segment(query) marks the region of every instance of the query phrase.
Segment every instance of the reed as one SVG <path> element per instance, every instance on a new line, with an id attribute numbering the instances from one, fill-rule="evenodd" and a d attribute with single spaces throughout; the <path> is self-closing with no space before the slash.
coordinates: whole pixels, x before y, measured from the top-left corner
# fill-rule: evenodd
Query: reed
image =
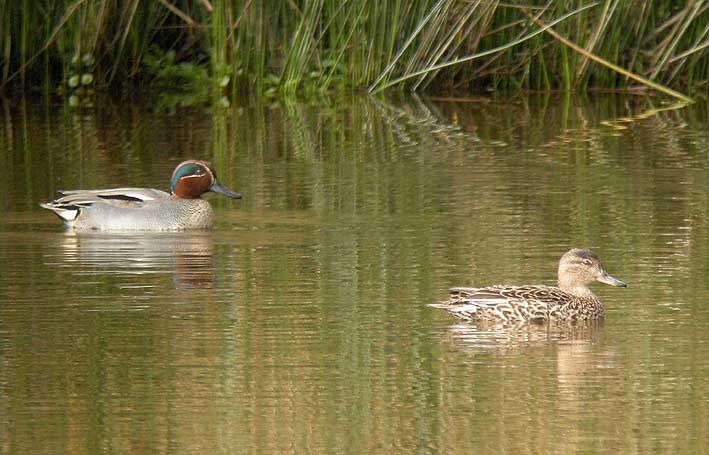
<path id="1" fill-rule="evenodd" d="M 94 89 L 159 87 L 161 91 L 202 85 L 206 73 L 209 98 L 238 93 L 315 95 L 338 89 L 354 91 L 392 87 L 412 91 L 447 92 L 482 91 L 627 89 L 645 81 L 679 92 L 706 97 L 709 89 L 709 2 L 701 0 L 602 0 L 595 4 L 587 0 L 504 2 L 489 0 L 291 0 L 268 2 L 249 0 L 158 0 L 150 2 L 135 0 L 0 0 L 0 86 L 4 92 L 36 90 L 83 94 Z M 534 34 L 561 17 L 567 17 L 543 35 Z M 189 65 L 180 71 L 153 65 L 156 60 L 162 65 Z M 189 83 L 190 68 L 202 68 Z"/>

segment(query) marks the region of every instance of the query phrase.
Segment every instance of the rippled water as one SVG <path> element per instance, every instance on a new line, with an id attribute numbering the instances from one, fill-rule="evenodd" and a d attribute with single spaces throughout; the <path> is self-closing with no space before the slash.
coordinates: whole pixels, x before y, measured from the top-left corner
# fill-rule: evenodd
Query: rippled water
<path id="1" fill-rule="evenodd" d="M 705 104 L 676 109 L 652 98 L 599 96 L 588 100 L 543 97 L 526 100 L 390 100 L 354 98 L 327 105 L 241 105 L 225 110 L 156 114 L 147 106 L 101 103 L 98 110 L 78 112 L 50 102 L 6 102 L 0 128 L 0 207 L 5 215 L 0 220 L 0 453 L 21 453 L 707 453 L 709 388 L 709 197 L 709 119 Z M 209 195 L 218 219 L 213 232 L 170 234 L 64 234 L 56 217 L 38 207 L 59 189 L 142 186 L 165 189 L 173 167 L 184 158 L 211 159 L 223 183 L 245 195 L 241 202 Z M 558 257 L 573 246 L 590 247 L 600 255 L 608 272 L 630 284 L 627 289 L 594 286 L 607 307 L 605 323 L 580 326 L 499 326 L 463 324 L 426 304 L 444 298 L 450 285 L 554 284 Z"/>

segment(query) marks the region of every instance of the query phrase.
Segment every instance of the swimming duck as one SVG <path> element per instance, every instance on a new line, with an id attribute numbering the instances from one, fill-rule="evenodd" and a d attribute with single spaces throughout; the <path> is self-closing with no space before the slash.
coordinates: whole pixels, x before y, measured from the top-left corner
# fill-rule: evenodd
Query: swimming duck
<path id="1" fill-rule="evenodd" d="M 558 270 L 558 287 L 538 285 L 514 286 L 494 286 L 479 288 L 465 287 L 451 288 L 450 299 L 430 306 L 443 308 L 458 318 L 471 321 L 478 320 L 493 320 L 510 322 L 529 321 L 563 321 L 601 319 L 604 315 L 604 309 L 600 300 L 591 291 L 587 285 L 595 281 L 619 287 L 627 287 L 626 283 L 609 275 L 603 268 L 597 255 L 586 249 L 572 249 L 561 257 Z"/>
<path id="2" fill-rule="evenodd" d="M 219 184 L 214 170 L 208 162 L 197 160 L 188 160 L 179 164 L 173 172 L 170 182 L 170 193 L 151 188 L 122 188 L 99 190 L 83 190 L 61 191 L 62 196 L 52 202 L 39 204 L 44 208 L 51 210 L 61 219 L 67 229 L 77 231 L 175 231 L 205 229 L 211 229 L 213 222 L 213 212 L 209 203 L 199 197 L 209 191 L 236 199 L 242 198 L 239 194 Z"/>

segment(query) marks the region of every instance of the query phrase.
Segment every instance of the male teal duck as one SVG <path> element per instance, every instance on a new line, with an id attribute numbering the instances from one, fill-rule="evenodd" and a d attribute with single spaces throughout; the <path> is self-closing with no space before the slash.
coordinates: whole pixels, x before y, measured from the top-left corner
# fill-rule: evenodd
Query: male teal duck
<path id="1" fill-rule="evenodd" d="M 51 210 L 61 219 L 67 229 L 77 231 L 173 231 L 211 229 L 213 222 L 213 212 L 209 203 L 199 197 L 209 191 L 236 199 L 242 198 L 239 194 L 219 184 L 214 170 L 209 163 L 198 160 L 188 160 L 179 164 L 173 172 L 170 182 L 170 193 L 151 188 L 122 188 L 99 190 L 83 190 L 61 191 L 62 196 L 51 202 L 40 204 L 43 208 Z"/>
<path id="2" fill-rule="evenodd" d="M 603 268 L 597 255 L 586 249 L 572 249 L 561 257 L 558 270 L 558 287 L 538 285 L 514 286 L 494 286 L 479 288 L 458 287 L 450 289 L 450 299 L 430 306 L 442 308 L 459 318 L 470 321 L 480 320 L 512 322 L 531 321 L 567 321 L 601 319 L 604 315 L 604 309 L 600 300 L 591 291 L 587 285 L 595 281 L 619 287 L 627 287 L 624 282 L 609 275 Z"/>

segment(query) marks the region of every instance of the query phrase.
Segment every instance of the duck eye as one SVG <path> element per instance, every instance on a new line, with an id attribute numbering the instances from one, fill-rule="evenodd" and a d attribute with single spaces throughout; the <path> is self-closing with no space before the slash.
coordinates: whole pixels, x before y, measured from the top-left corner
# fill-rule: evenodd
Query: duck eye
<path id="1" fill-rule="evenodd" d="M 592 261 L 589 259 L 585 259 L 581 262 L 585 265 L 588 266 L 592 266 Z"/>

